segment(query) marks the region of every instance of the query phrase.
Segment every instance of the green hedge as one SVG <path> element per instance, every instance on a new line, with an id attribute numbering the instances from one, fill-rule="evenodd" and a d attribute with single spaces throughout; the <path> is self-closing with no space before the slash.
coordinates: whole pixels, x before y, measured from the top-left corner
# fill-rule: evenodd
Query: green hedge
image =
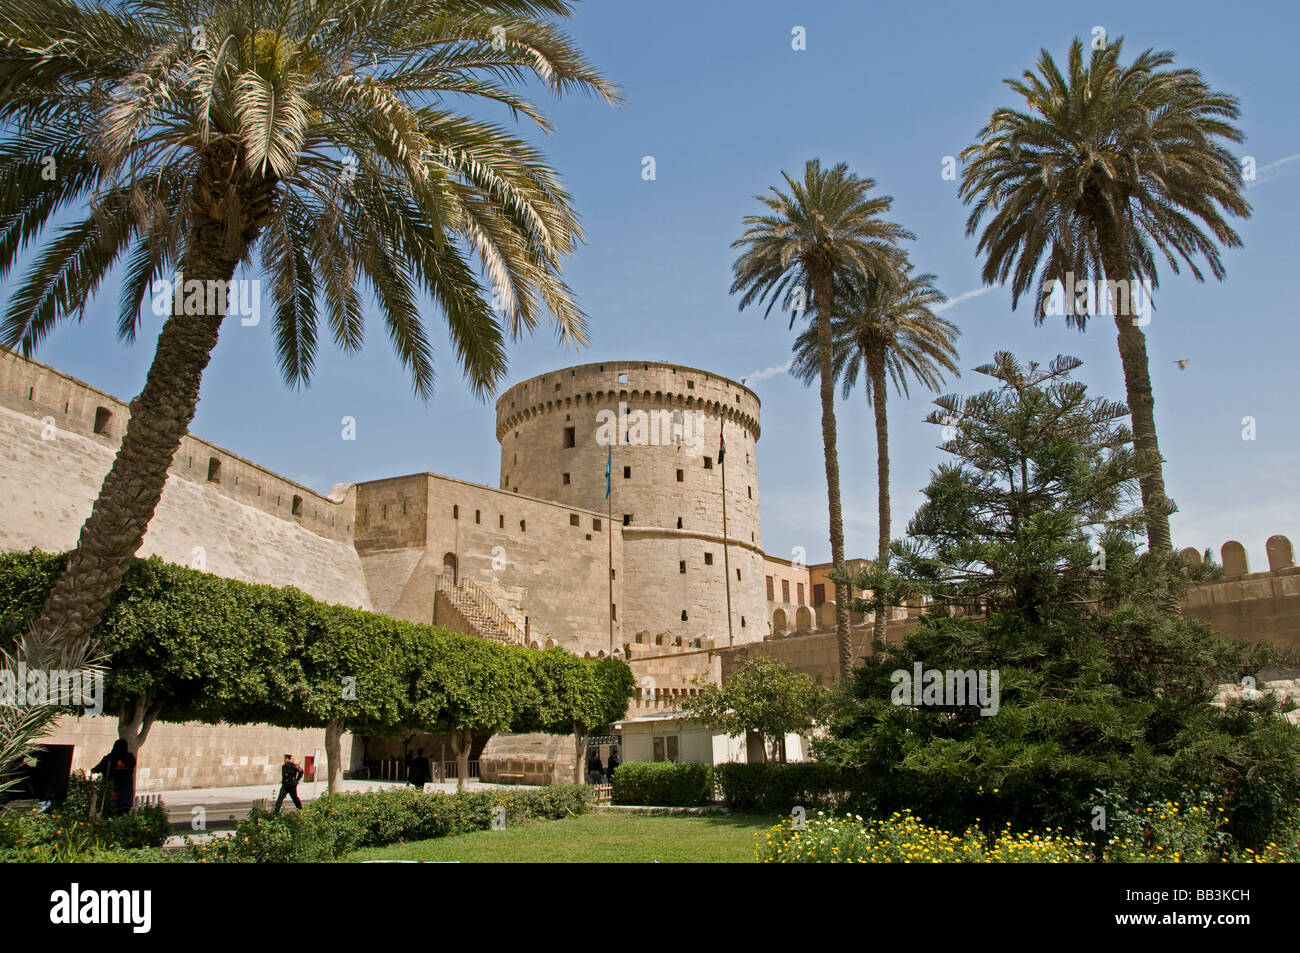
<path id="1" fill-rule="evenodd" d="M 623 717 L 636 683 L 629 667 L 617 659 L 584 659 L 559 648 L 537 651 L 360 610 L 318 602 L 298 590 L 245 583 L 148 558 L 134 559 L 94 634 L 107 656 L 105 712 L 145 697 L 160 708 L 161 722 L 264 723 L 293 728 L 322 727 L 335 720 L 364 733 L 414 729 L 429 732 L 468 731 L 482 736 L 502 731 L 570 733 L 576 724 L 590 733 Z M 64 565 L 67 556 L 34 551 L 0 554 L 0 648 L 9 648 L 38 612 Z M 339 690 L 352 677 L 354 693 Z"/>
<path id="2" fill-rule="evenodd" d="M 730 809 L 738 813 L 768 815 L 787 815 L 796 806 L 812 809 L 839 810 L 853 800 L 854 780 L 851 774 L 835 766 L 814 762 L 790 763 L 730 763 L 717 765 L 715 775 L 721 797 Z"/>
<path id="3" fill-rule="evenodd" d="M 712 800 L 713 788 L 712 766 L 705 764 L 666 762 L 629 762 L 616 767 L 612 780 L 613 804 L 665 806 L 691 806 L 705 804 Z"/>
<path id="4" fill-rule="evenodd" d="M 457 835 L 490 828 L 498 807 L 504 807 L 506 827 L 582 814 L 590 810 L 595 795 L 589 786 L 557 785 L 535 790 L 462 792 L 426 794 L 409 789 L 373 792 L 327 795 L 308 803 L 300 812 L 273 814 L 257 808 L 238 824 L 232 836 L 189 848 L 190 857 L 199 861 L 288 863 L 329 861 L 360 848 Z"/>
<path id="5" fill-rule="evenodd" d="M 147 849 L 160 847 L 172 833 L 165 807 L 160 805 L 140 808 L 128 814 L 109 817 L 88 817 L 83 806 L 67 803 L 49 813 L 41 813 L 38 809 L 18 810 L 11 808 L 0 811 L 0 863 L 29 862 L 86 862 L 119 859 L 129 862 L 138 851 L 147 859 L 155 855 Z"/>

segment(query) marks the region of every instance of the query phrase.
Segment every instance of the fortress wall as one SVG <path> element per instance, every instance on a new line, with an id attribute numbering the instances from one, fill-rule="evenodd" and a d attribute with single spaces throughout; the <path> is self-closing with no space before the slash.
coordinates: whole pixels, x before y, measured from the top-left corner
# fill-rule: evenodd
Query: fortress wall
<path id="1" fill-rule="evenodd" d="M 415 548 L 364 553 L 359 556 L 375 611 L 410 621 L 428 622 L 419 606 L 409 607 L 404 605 L 404 595 L 407 586 L 417 574 L 416 570 L 426 555 L 425 550 Z"/>
<path id="2" fill-rule="evenodd" d="M 1274 535 L 1267 540 L 1266 546 L 1269 562 L 1268 571 L 1251 572 L 1244 546 L 1238 541 L 1227 541 L 1220 550 L 1224 575 L 1222 579 L 1201 585 L 1189 592 L 1183 604 L 1184 614 L 1208 621 L 1224 637 L 1247 641 L 1265 641 L 1288 648 L 1300 649 L 1300 567 L 1296 567 L 1291 541 L 1284 535 Z M 1184 556 L 1199 564 L 1202 556 L 1194 549 L 1184 549 Z"/>
<path id="3" fill-rule="evenodd" d="M 363 567 L 350 541 L 352 504 L 346 488 L 340 488 L 336 502 L 198 438 L 186 436 L 170 468 L 164 492 L 138 553 L 252 583 L 294 586 L 323 601 L 371 608 Z M 55 552 L 72 548 L 114 459 L 129 415 L 127 404 L 39 363 L 0 350 L 0 542 L 0 550 L 19 551 L 34 548 Z M 243 727 L 157 723 L 142 751 L 137 789 L 147 792 L 195 786 L 276 783 L 283 753 L 304 755 L 324 746 L 324 729 L 299 731 L 260 726 Z M 116 741 L 116 718 L 64 717 L 46 738 L 49 744 L 75 745 L 73 767 L 89 769 Z M 220 459 L 218 482 L 206 480 L 209 458 Z M 292 515 L 297 496 L 301 516 Z"/>
<path id="4" fill-rule="evenodd" d="M 245 505 L 325 538 L 350 543 L 352 538 L 352 507 L 287 479 L 210 442 L 187 433 L 169 468 L 169 475 L 196 484 L 210 493 Z M 45 429 L 56 438 L 72 433 L 110 451 L 110 462 L 124 436 L 130 414 L 128 404 L 50 367 L 8 351 L 0 350 L 0 406 L 53 426 Z"/>
<path id="5" fill-rule="evenodd" d="M 609 651 L 608 524 L 602 513 L 531 498 L 432 474 L 420 474 L 358 485 L 358 550 L 378 606 L 402 618 L 425 622 L 433 621 L 436 578 L 452 558 L 460 575 L 478 583 L 533 641 L 544 648 L 547 638 L 577 654 Z M 620 526 L 613 535 L 614 602 L 621 607 L 623 592 L 623 544 Z M 405 498 L 408 515 L 423 513 L 419 527 L 401 526 L 400 503 Z M 621 644 L 623 625 L 615 621 L 615 645 Z M 372 524 L 385 519 L 385 505 L 391 527 Z M 412 502 L 419 486 L 421 503 Z"/>
<path id="6" fill-rule="evenodd" d="M 344 537 L 345 519 L 333 538 L 310 530 L 311 519 L 299 520 L 280 516 L 247 502 L 242 488 L 238 497 L 225 493 L 225 487 L 187 479 L 187 449 L 224 454 L 221 476 L 251 489 L 260 484 L 269 505 L 292 489 L 306 495 L 303 508 L 338 518 L 347 507 L 290 483 L 200 440 L 187 438 L 172 468 L 138 555 L 150 555 L 244 582 L 296 586 L 314 597 L 351 606 L 371 607 L 359 558 Z M 9 551 L 40 549 L 55 552 L 73 548 L 116 454 L 122 431 L 107 437 L 84 425 L 109 398 L 60 374 L 14 373 L 14 355 L 0 355 L 0 367 L 10 372 L 0 390 L 0 443 L 6 450 L 0 461 L 0 547 Z M 44 404 L 14 411 L 13 383 L 17 380 L 19 398 L 27 400 L 22 381 L 46 395 Z M 65 395 L 69 412 L 48 405 Z M 55 427 L 42 423 L 46 416 L 55 416 Z"/>
<path id="7" fill-rule="evenodd" d="M 629 631 L 680 635 L 690 640 L 709 639 L 720 646 L 728 644 L 726 568 L 730 570 L 732 638 L 737 643 L 762 639 L 768 633 L 766 605 L 762 589 L 762 553 L 733 542 L 728 546 L 729 568 L 724 564 L 722 535 L 711 536 L 650 528 L 624 527 L 628 590 L 637 594 L 631 601 L 624 621 Z"/>
<path id="8" fill-rule="evenodd" d="M 325 729 L 287 729 L 261 725 L 240 726 L 187 723 L 180 724 L 156 723 L 138 755 L 136 790 L 138 794 L 194 788 L 265 784 L 271 797 L 278 788 L 283 754 L 292 753 L 302 765 L 305 757 L 320 750 L 324 772 Z M 61 716 L 47 741 L 52 744 L 75 745 L 72 768 L 88 772 L 111 748 L 117 737 L 116 718 Z M 353 735 L 344 733 L 340 747 L 350 766 L 360 765 L 359 741 L 354 752 Z"/>
<path id="9" fill-rule="evenodd" d="M 829 685 L 838 673 L 838 644 L 836 632 L 832 630 L 767 639 L 761 642 L 717 650 L 721 660 L 721 677 L 724 684 L 739 666 L 752 657 L 763 657 L 782 662 L 797 671 L 806 673 L 822 684 Z M 854 659 L 866 658 L 871 654 L 872 630 L 870 623 L 852 626 L 850 630 Z M 889 621 L 886 632 L 886 641 L 892 643 L 899 642 L 918 627 L 916 617 L 909 618 Z"/>
<path id="10" fill-rule="evenodd" d="M 508 390 L 497 402 L 497 436 L 501 446 L 501 489 L 601 511 L 606 510 L 605 471 L 610 447 L 597 436 L 613 435 L 612 503 L 616 519 L 630 511 L 633 525 L 675 527 L 680 516 L 685 530 L 721 533 L 721 470 L 717 458 L 722 420 L 727 420 L 727 481 L 728 535 L 761 547 L 756 450 L 760 429 L 758 396 L 743 386 L 706 371 L 674 365 L 640 362 L 608 362 L 564 369 L 524 381 Z M 681 430 L 648 424 L 638 432 L 632 413 L 686 413 Z M 572 428 L 573 446 L 566 446 L 566 428 Z M 602 412 L 614 424 L 602 430 Z M 626 414 L 619 418 L 620 404 L 626 404 Z"/>

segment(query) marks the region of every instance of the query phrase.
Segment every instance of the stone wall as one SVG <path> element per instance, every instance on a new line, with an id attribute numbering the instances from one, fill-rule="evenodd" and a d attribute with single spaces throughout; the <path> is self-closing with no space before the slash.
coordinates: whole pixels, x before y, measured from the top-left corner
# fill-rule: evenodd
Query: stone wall
<path id="1" fill-rule="evenodd" d="M 609 603 L 610 530 L 603 514 L 573 506 L 537 499 L 432 474 L 419 474 L 357 485 L 357 547 L 377 610 L 420 623 L 433 621 L 437 576 L 448 571 L 479 584 L 537 648 L 559 645 L 578 654 L 610 654 Z M 613 534 L 614 606 L 624 602 L 624 551 L 621 526 Z M 624 630 L 620 613 L 614 624 L 614 646 L 622 643 Z"/>
<path id="2" fill-rule="evenodd" d="M 287 729 L 261 725 L 246 726 L 156 723 L 139 752 L 136 776 L 137 794 L 202 787 L 222 787 L 261 784 L 278 788 L 284 753 L 292 753 L 301 764 L 319 749 L 324 773 L 325 729 Z M 110 750 L 117 737 L 117 719 L 110 717 L 62 717 L 46 740 L 49 744 L 74 745 L 72 768 L 88 771 Z M 360 740 L 345 732 L 341 742 L 347 769 L 361 764 Z"/>
<path id="3" fill-rule="evenodd" d="M 279 586 L 292 585 L 321 600 L 370 609 L 371 602 L 361 561 L 351 543 L 353 495 L 347 487 L 336 488 L 336 497 L 324 497 L 206 441 L 187 434 L 169 470 L 165 490 L 137 555 L 151 555 L 241 581 Z M 128 404 L 44 365 L 0 350 L 0 522 L 0 549 L 62 551 L 73 547 L 121 441 L 129 416 Z M 276 782 L 283 753 L 308 754 L 324 745 L 324 730 L 294 731 L 263 726 L 239 727 L 157 723 L 142 751 L 137 784 L 142 792 L 182 787 Z M 73 767 L 88 768 L 107 752 L 116 738 L 116 718 L 61 718 L 46 739 L 50 744 L 75 745 Z M 211 460 L 218 462 L 208 480 Z"/>
<path id="4" fill-rule="evenodd" d="M 229 578 L 278 586 L 293 585 L 322 600 L 370 609 L 370 599 L 360 561 L 351 544 L 352 498 L 344 489 L 339 500 L 324 497 L 198 438 L 186 435 L 169 471 L 166 486 L 138 555 L 153 555 Z M 19 551 L 34 548 L 55 552 L 72 548 L 116 454 L 128 417 L 127 405 L 39 363 L 0 350 L 0 442 L 7 450 L 0 459 L 0 550 Z M 213 480 L 207 480 L 208 460 L 219 460 Z"/>
<path id="5" fill-rule="evenodd" d="M 1266 550 L 1270 564 L 1268 571 L 1251 572 L 1244 547 L 1237 541 L 1226 541 L 1220 551 L 1224 575 L 1222 579 L 1202 585 L 1191 591 L 1184 602 L 1184 613 L 1208 621 L 1224 637 L 1248 641 L 1266 641 L 1289 648 L 1300 649 L 1300 567 L 1296 567 L 1291 541 L 1284 535 L 1274 535 L 1266 541 Z M 1183 555 L 1197 563 L 1202 556 L 1196 549 L 1184 549 Z"/>
<path id="6" fill-rule="evenodd" d="M 486 783 L 541 785 L 556 783 L 571 783 L 575 776 L 574 763 L 576 747 L 573 735 L 562 736 L 539 733 L 496 735 L 490 739 L 480 755 L 480 780 Z"/>

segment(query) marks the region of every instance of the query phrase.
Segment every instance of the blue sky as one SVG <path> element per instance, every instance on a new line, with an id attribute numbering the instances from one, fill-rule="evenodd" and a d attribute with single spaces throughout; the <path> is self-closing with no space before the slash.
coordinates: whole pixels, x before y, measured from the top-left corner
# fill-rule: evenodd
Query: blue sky
<path id="1" fill-rule="evenodd" d="M 1055 321 L 1035 329 L 1028 304 L 1013 312 L 1008 291 L 980 288 L 979 265 L 955 183 L 941 179 L 941 162 L 969 144 L 993 108 L 1014 103 L 1002 80 L 1032 65 L 1041 46 L 1061 59 L 1073 36 L 1089 37 L 1095 25 L 1125 39 L 1126 59 L 1147 46 L 1176 51 L 1179 64 L 1199 68 L 1211 84 L 1242 99 L 1245 146 L 1261 172 L 1247 193 L 1255 214 L 1237 225 L 1246 247 L 1226 253 L 1227 281 L 1202 283 L 1164 270 L 1147 338 L 1168 490 L 1181 508 L 1173 520 L 1175 546 L 1215 547 L 1233 537 L 1246 545 L 1253 568 L 1265 568 L 1264 540 L 1278 532 L 1300 543 L 1300 423 L 1295 407 L 1297 222 L 1300 205 L 1300 141 L 1295 106 L 1300 84 L 1290 70 L 1300 6 L 1261 1 L 1230 10 L 1212 3 L 998 3 L 996 12 L 968 3 L 603 2 L 583 3 L 567 27 L 595 63 L 624 90 L 628 103 L 617 110 L 581 97 L 545 103 L 558 131 L 540 140 L 571 191 L 588 237 L 567 268 L 567 279 L 591 320 L 591 345 L 580 352 L 562 350 L 548 329 L 512 347 L 508 384 L 571 363 L 618 359 L 675 361 L 747 380 L 763 401 L 763 434 L 758 446 L 764 541 L 769 554 L 788 557 L 800 545 L 811 563 L 830 558 L 817 395 L 783 373 L 793 337 L 785 318 L 738 310 L 729 292 L 734 241 L 760 193 L 811 158 L 847 163 L 895 199 L 892 217 L 918 234 L 910 256 L 956 302 L 945 314 L 962 328 L 960 392 L 983 389 L 985 379 L 969 371 L 1001 348 L 1040 362 L 1065 352 L 1086 361 L 1079 373 L 1095 394 L 1124 399 L 1113 325 L 1103 319 L 1083 335 Z M 428 406 L 415 399 L 378 321 L 370 325 L 363 354 L 348 358 L 323 345 L 312 386 L 294 392 L 280 383 L 268 320 L 255 328 L 228 321 L 207 372 L 193 432 L 313 488 L 428 470 L 494 486 L 499 468 L 492 402 L 474 400 L 460 378 L 440 318 L 428 306 L 439 374 L 436 397 Z M 149 314 L 137 344 L 125 348 L 113 336 L 117 284 L 110 281 L 82 323 L 53 332 L 36 357 L 127 400 L 141 388 L 161 320 Z M 848 554 L 872 554 L 876 532 L 873 431 L 865 399 L 858 391 L 838 408 Z M 922 422 L 931 396 L 914 390 L 910 401 L 890 395 L 894 535 L 902 535 L 931 469 L 941 461 L 937 429 Z M 356 417 L 357 441 L 340 440 L 340 418 Z M 807 50 L 791 50 L 791 30 L 805 27 Z M 645 155 L 656 157 L 656 180 L 640 177 Z M 1256 440 L 1241 439 L 1244 416 L 1256 418 Z"/>

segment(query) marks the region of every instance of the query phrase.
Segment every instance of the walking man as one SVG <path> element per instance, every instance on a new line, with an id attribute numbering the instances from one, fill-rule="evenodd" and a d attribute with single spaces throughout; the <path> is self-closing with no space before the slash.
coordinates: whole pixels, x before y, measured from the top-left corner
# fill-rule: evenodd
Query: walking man
<path id="1" fill-rule="evenodd" d="M 275 808 L 275 813 L 279 813 L 284 800 L 287 794 L 297 809 L 301 811 L 302 805 L 297 792 L 297 785 L 304 773 L 303 769 L 294 761 L 292 754 L 285 754 L 282 769 L 282 782 Z"/>

